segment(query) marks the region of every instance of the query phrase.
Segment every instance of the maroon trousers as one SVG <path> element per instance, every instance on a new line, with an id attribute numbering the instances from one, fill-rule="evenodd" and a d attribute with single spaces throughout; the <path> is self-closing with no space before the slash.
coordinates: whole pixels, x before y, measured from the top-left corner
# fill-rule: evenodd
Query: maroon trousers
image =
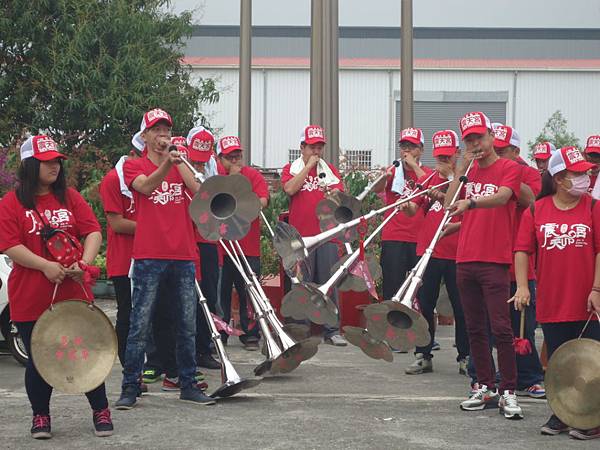
<path id="1" fill-rule="evenodd" d="M 485 385 L 491 389 L 495 389 L 495 376 L 491 363 L 487 323 L 488 319 L 497 349 L 498 362 L 501 378 L 499 391 L 509 390 L 514 391 L 517 387 L 516 355 L 513 346 L 513 334 L 510 316 L 510 304 L 506 303 L 510 296 L 510 284 L 509 265 L 481 262 L 457 263 L 457 281 L 468 333 L 471 352 L 471 356 L 474 360 L 479 385 Z"/>

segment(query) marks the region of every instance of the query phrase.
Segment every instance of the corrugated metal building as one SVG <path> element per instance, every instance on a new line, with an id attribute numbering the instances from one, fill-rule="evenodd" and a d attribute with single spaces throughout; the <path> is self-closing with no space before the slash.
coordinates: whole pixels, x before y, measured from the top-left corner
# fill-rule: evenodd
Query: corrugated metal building
<path id="1" fill-rule="evenodd" d="M 495 121 L 510 124 L 518 130 L 524 143 L 535 138 L 551 114 L 560 109 L 567 119 L 569 127 L 583 142 L 587 135 L 600 132 L 600 29 L 414 28 L 414 72 L 415 125 L 424 129 L 426 136 L 426 162 L 431 156 L 430 136 L 434 131 L 444 128 L 457 129 L 457 120 L 465 111 L 483 110 Z M 347 157 L 375 167 L 388 164 L 395 158 L 396 138 L 399 133 L 399 100 L 400 28 L 362 27 L 341 27 L 339 45 L 340 67 L 340 149 Z M 252 137 L 252 163 L 264 167 L 280 167 L 296 154 L 300 133 L 309 120 L 309 75 L 310 27 L 293 26 L 281 27 L 253 27 Z M 220 134 L 237 134 L 237 125 L 239 28 L 234 26 L 197 26 L 187 44 L 185 62 L 191 66 L 195 77 L 215 77 L 222 93 L 221 102 L 204 110 Z"/>

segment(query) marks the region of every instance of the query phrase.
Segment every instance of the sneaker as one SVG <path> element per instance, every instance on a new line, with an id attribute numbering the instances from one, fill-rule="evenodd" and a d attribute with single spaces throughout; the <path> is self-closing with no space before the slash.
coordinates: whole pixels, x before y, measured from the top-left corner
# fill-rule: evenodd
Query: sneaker
<path id="1" fill-rule="evenodd" d="M 176 391 L 180 390 L 180 385 L 178 377 L 168 378 L 170 377 L 165 377 L 161 386 L 161 390 L 166 391 Z M 196 384 L 197 389 L 204 390 L 208 389 L 208 384 L 205 382 L 200 382 Z"/>
<path id="2" fill-rule="evenodd" d="M 431 359 L 426 359 L 422 358 L 416 358 L 414 362 L 409 366 L 405 369 L 405 373 L 411 375 L 421 374 L 426 373 L 432 372 L 433 368 Z"/>
<path id="3" fill-rule="evenodd" d="M 181 390 L 180 396 L 180 400 L 201 405 L 213 405 L 217 402 L 211 397 L 206 395 L 199 389 L 195 387 L 189 387 L 189 388 Z"/>
<path id="4" fill-rule="evenodd" d="M 118 410 L 128 410 L 132 409 L 135 405 L 137 400 L 138 390 L 138 386 L 127 386 L 122 392 L 120 398 L 115 404 L 115 408 Z"/>
<path id="5" fill-rule="evenodd" d="M 600 427 L 595 427 L 597 428 L 587 430 L 572 429 L 569 433 L 569 437 L 580 440 L 590 440 L 600 438 Z"/>
<path id="6" fill-rule="evenodd" d="M 434 351 L 439 351 L 441 347 L 440 348 L 440 344 L 436 341 L 433 341 L 432 348 L 431 350 Z"/>
<path id="7" fill-rule="evenodd" d="M 570 429 L 570 427 L 563 423 L 557 416 L 553 414 L 547 422 L 541 427 L 540 431 L 542 435 L 557 435 L 561 433 L 568 432 Z"/>
<path id="8" fill-rule="evenodd" d="M 336 334 L 329 337 L 326 337 L 324 340 L 325 343 L 335 346 L 347 346 L 347 340 L 342 336 L 338 334 Z"/>
<path id="9" fill-rule="evenodd" d="M 510 419 L 518 420 L 523 418 L 522 410 L 518 403 L 517 397 L 514 392 L 509 391 L 505 390 L 501 396 L 498 405 L 500 414 L 503 414 L 505 418 Z"/>
<path id="10" fill-rule="evenodd" d="M 542 399 L 546 398 L 546 392 L 544 387 L 540 384 L 535 384 L 525 389 L 516 391 L 517 396 L 528 396 L 534 398 Z"/>
<path id="11" fill-rule="evenodd" d="M 195 380 L 199 382 L 205 379 L 205 374 L 197 367 L 196 366 Z"/>
<path id="12" fill-rule="evenodd" d="M 148 393 L 148 388 L 147 384 L 144 383 L 140 383 L 138 393 L 138 397 L 142 397 L 143 394 Z"/>
<path id="13" fill-rule="evenodd" d="M 155 383 L 161 379 L 162 375 L 157 369 L 148 369 L 143 371 L 142 380 L 144 383 L 149 384 Z"/>
<path id="14" fill-rule="evenodd" d="M 100 410 L 93 410 L 93 420 L 96 437 L 103 437 L 112 436 L 114 429 L 109 408 L 107 408 Z"/>
<path id="15" fill-rule="evenodd" d="M 461 376 L 462 375 L 468 376 L 468 360 L 467 358 L 463 358 L 458 361 L 458 372 Z"/>
<path id="16" fill-rule="evenodd" d="M 478 382 L 474 382 L 476 383 L 472 383 L 470 388 L 469 397 L 475 394 L 480 388 L 480 386 Z"/>
<path id="17" fill-rule="evenodd" d="M 403 350 L 402 350 L 391 348 L 392 353 L 403 354 L 407 354 L 408 352 L 409 351 Z"/>
<path id="18" fill-rule="evenodd" d="M 34 414 L 32 421 L 31 434 L 32 438 L 37 439 L 49 439 L 52 437 L 51 430 L 51 419 L 49 415 Z"/>
<path id="19" fill-rule="evenodd" d="M 200 355 L 197 359 L 197 365 L 200 367 L 212 370 L 217 370 L 221 368 L 221 364 L 210 354 L 202 354 L 204 355 Z"/>
<path id="20" fill-rule="evenodd" d="M 494 390 L 489 390 L 486 385 L 481 385 L 477 391 L 468 399 L 462 402 L 460 406 L 461 409 L 467 411 L 472 411 L 481 410 L 489 408 L 494 408 L 498 407 L 499 394 Z"/>

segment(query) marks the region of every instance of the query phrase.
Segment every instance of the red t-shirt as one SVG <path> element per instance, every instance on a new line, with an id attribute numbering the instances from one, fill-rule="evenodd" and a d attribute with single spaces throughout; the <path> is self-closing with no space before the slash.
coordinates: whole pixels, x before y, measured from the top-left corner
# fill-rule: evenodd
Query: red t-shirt
<path id="1" fill-rule="evenodd" d="M 596 253 L 600 247 L 600 204 L 595 204 L 592 211 L 592 198 L 584 194 L 577 206 L 567 211 L 559 210 L 554 204 L 552 196 L 548 196 L 536 202 L 534 214 L 527 208 L 522 219 L 514 251 L 523 251 L 529 253 L 537 253 L 537 300 L 536 310 L 538 322 L 544 323 L 553 322 L 582 321 L 588 319 L 587 300 L 593 285 Z"/>
<path id="2" fill-rule="evenodd" d="M 46 278 L 42 271 L 26 268 L 14 262 L 8 281 L 8 292 L 11 320 L 18 322 L 35 321 L 50 305 L 55 285 Z M 47 250 L 39 233 L 43 225 L 39 217 L 35 211 L 24 208 L 17 198 L 15 192 L 11 191 L 4 196 L 0 202 L 0 251 L 4 251 L 18 245 L 23 245 L 35 254 L 50 260 L 54 260 Z M 101 229 L 91 208 L 76 190 L 69 188 L 66 194 L 66 205 L 61 204 L 53 194 L 36 196 L 36 209 L 51 226 L 65 230 L 80 239 Z M 91 289 L 87 289 L 87 298 L 79 284 L 67 276 L 58 287 L 55 302 L 70 299 L 79 299 L 94 298 Z"/>
<path id="3" fill-rule="evenodd" d="M 260 256 L 260 236 L 261 232 L 260 225 L 260 216 L 252 222 L 252 223 L 249 231 L 245 237 L 239 241 L 241 248 L 245 256 Z M 269 190 L 266 181 L 260 172 L 249 166 L 243 166 L 240 173 L 248 179 L 251 183 L 253 192 L 260 198 L 269 199 Z M 218 165 L 218 170 L 220 175 L 228 175 L 225 169 L 222 165 Z"/>
<path id="4" fill-rule="evenodd" d="M 416 243 L 418 235 L 424 220 L 424 211 L 420 208 L 413 217 L 409 217 L 404 214 L 396 214 L 386 225 L 382 231 L 381 238 L 382 241 L 392 241 L 411 242 Z M 391 190 L 396 169 L 396 166 L 392 170 L 392 174 L 387 181 L 385 191 L 385 197 L 386 205 L 392 204 L 403 198 L 408 197 L 415 188 L 418 178 L 414 171 L 404 170 L 406 185 L 402 195 L 399 195 Z M 425 173 L 425 178 L 431 174 L 432 169 L 422 166 L 421 168 Z M 390 215 L 392 210 L 388 210 L 384 215 L 385 219 Z"/>
<path id="5" fill-rule="evenodd" d="M 418 233 L 417 246 L 417 255 L 422 256 L 425 252 L 434 236 L 445 214 L 445 210 L 443 204 L 424 195 L 415 199 L 415 203 L 419 205 L 421 210 L 425 215 L 422 225 Z M 456 252 L 458 241 L 458 231 L 440 239 L 434 248 L 432 256 L 434 258 L 453 260 L 456 258 Z M 431 186 L 442 183 L 447 180 L 442 177 L 437 172 L 427 184 Z M 460 218 L 456 216 L 451 219 L 451 222 L 460 222 Z"/>
<path id="6" fill-rule="evenodd" d="M 541 175 L 537 170 L 530 166 L 523 160 L 520 157 L 516 162 L 522 166 L 522 183 L 524 183 L 530 187 L 535 197 L 541 192 Z M 526 208 L 517 206 L 515 218 L 514 233 L 514 239 L 516 240 L 518 233 L 520 222 L 523 214 Z M 529 256 L 528 280 L 535 280 L 535 259 L 533 255 Z M 510 267 L 510 271 L 511 281 L 515 283 L 514 260 Z"/>
<path id="7" fill-rule="evenodd" d="M 501 186 L 508 187 L 514 193 L 505 205 L 493 208 L 476 208 L 464 212 L 459 236 L 456 263 L 475 262 L 483 262 L 505 264 L 510 265 L 512 261 L 513 236 L 517 197 L 519 193 L 522 174 L 522 169 L 518 164 L 510 160 L 499 158 L 487 168 L 481 168 L 476 160 L 468 175 L 468 182 L 465 186 L 463 194 L 465 199 L 475 199 L 496 194 Z"/>
<path id="8" fill-rule="evenodd" d="M 288 220 L 290 225 L 294 226 L 303 237 L 316 235 L 320 233 L 319 221 L 315 212 L 317 204 L 324 198 L 324 193 L 320 187 L 316 166 L 308 174 L 302 187 L 297 193 L 290 197 L 289 208 L 289 216 Z M 295 177 L 290 172 L 291 164 L 286 164 L 282 171 L 281 180 L 282 188 L 289 181 Z M 338 184 L 329 187 L 332 189 L 344 190 L 342 178 L 337 169 L 328 163 L 331 170 L 340 181 Z"/>
<path id="9" fill-rule="evenodd" d="M 188 210 L 190 202 L 185 193 L 186 186 L 176 166 L 172 167 L 159 186 L 148 196 L 140 193 L 131 187 L 133 182 L 140 175 L 150 176 L 158 167 L 146 156 L 141 158 L 126 161 L 123 168 L 125 181 L 133 193 L 137 211 L 137 222 L 132 255 L 133 259 L 161 259 L 194 261 L 196 258 L 194 233 Z"/>
<path id="10" fill-rule="evenodd" d="M 130 266 L 133 247 L 134 235 L 115 232 L 107 222 L 107 240 L 106 263 L 108 277 L 124 276 L 128 275 Z M 136 221 L 136 216 L 135 203 L 133 199 L 122 194 L 117 170 L 113 169 L 106 174 L 101 183 L 99 190 L 105 213 L 112 213 L 121 215 L 125 219 Z"/>

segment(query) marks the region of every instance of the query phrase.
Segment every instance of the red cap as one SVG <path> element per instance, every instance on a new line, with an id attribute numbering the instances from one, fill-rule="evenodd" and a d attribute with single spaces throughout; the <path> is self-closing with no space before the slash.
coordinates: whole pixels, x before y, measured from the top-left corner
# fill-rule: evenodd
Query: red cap
<path id="1" fill-rule="evenodd" d="M 487 133 L 487 131 L 492 129 L 491 123 L 488 117 L 484 113 L 480 112 L 471 112 L 468 113 L 460 119 L 459 124 L 462 139 L 471 134 L 483 134 Z"/>
<path id="2" fill-rule="evenodd" d="M 560 171 L 567 170 L 575 172 L 585 172 L 595 167 L 595 164 L 587 162 L 579 149 L 573 146 L 571 146 L 562 148 L 551 156 L 548 166 L 548 172 L 553 176 Z"/>
<path id="3" fill-rule="evenodd" d="M 555 146 L 551 142 L 538 143 L 534 148 L 534 159 L 545 160 L 549 159 L 556 150 Z"/>
<path id="4" fill-rule="evenodd" d="M 173 123 L 171 116 L 165 111 L 159 108 L 155 108 L 145 113 L 142 122 L 140 126 L 140 133 L 147 129 L 151 128 L 155 125 L 160 121 L 166 121 L 171 127 Z"/>
<path id="5" fill-rule="evenodd" d="M 512 127 L 500 124 L 499 124 L 493 128 L 494 140 L 494 147 L 503 148 L 507 147 L 511 145 L 515 147 L 520 148 L 520 138 L 517 132 Z"/>
<path id="6" fill-rule="evenodd" d="M 188 146 L 190 159 L 193 161 L 202 162 L 208 162 L 213 153 L 214 137 L 210 132 L 202 127 L 201 126 L 199 131 L 191 135 Z"/>
<path id="7" fill-rule="evenodd" d="M 596 153 L 600 154 L 600 135 L 592 135 L 588 137 L 585 150 L 585 153 L 589 154 L 590 153 Z"/>
<path id="8" fill-rule="evenodd" d="M 432 136 L 433 148 L 433 157 L 442 156 L 452 156 L 457 152 L 458 148 L 458 137 L 456 133 L 452 130 L 442 130 L 437 132 Z"/>
<path id="9" fill-rule="evenodd" d="M 325 132 L 323 128 L 317 125 L 308 125 L 304 130 L 301 137 L 301 141 L 309 145 L 320 143 L 326 144 Z"/>
<path id="10" fill-rule="evenodd" d="M 242 150 L 241 144 L 238 137 L 234 136 L 226 136 L 218 140 L 217 149 L 217 154 L 222 154 L 227 155 L 234 151 L 238 150 Z"/>
<path id="11" fill-rule="evenodd" d="M 171 144 L 179 146 L 185 146 L 187 145 L 186 138 L 182 136 L 175 136 L 171 137 Z"/>
<path id="12" fill-rule="evenodd" d="M 37 135 L 28 138 L 20 147 L 20 154 L 21 160 L 32 157 L 40 161 L 49 161 L 57 158 L 66 159 L 68 158 L 60 152 L 56 143 L 51 137 L 44 135 Z"/>
<path id="13" fill-rule="evenodd" d="M 400 138 L 398 142 L 407 141 L 412 143 L 416 145 L 424 145 L 424 136 L 422 130 L 417 128 L 407 128 L 402 130 Z"/>

